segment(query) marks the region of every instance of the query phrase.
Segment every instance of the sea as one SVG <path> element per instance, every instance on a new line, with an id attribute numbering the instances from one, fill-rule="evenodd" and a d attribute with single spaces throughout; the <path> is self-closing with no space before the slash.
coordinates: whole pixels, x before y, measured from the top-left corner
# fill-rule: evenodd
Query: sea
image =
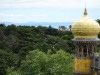
<path id="1" fill-rule="evenodd" d="M 8 25 L 14 24 L 15 25 L 20 26 L 18 25 L 27 26 L 37 26 L 35 27 L 40 26 L 44 26 L 49 27 L 50 26 L 54 28 L 59 28 L 59 26 L 65 26 L 66 28 L 70 28 L 68 27 L 74 23 L 72 22 L 32 22 L 20 23 L 7 22 L 3 22 L 3 24 Z"/>

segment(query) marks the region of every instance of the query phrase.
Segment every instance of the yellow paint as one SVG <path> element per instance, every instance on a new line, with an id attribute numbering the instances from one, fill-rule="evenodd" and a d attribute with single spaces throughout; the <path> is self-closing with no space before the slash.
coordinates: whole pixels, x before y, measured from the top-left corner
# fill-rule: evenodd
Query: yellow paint
<path id="1" fill-rule="evenodd" d="M 81 59 L 77 58 L 75 60 L 75 73 L 81 73 L 86 74 L 90 74 L 91 72 L 92 59 L 87 59 L 89 58 L 85 59 Z"/>

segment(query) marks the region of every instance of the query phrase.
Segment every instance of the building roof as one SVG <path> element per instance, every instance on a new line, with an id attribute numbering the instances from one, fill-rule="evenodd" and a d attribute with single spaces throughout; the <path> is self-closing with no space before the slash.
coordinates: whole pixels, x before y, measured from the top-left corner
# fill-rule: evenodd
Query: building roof
<path id="1" fill-rule="evenodd" d="M 74 38 L 97 38 L 97 36 L 100 31 L 100 27 L 99 23 L 98 23 L 94 20 L 92 20 L 88 15 L 87 10 L 85 7 L 84 14 L 84 15 L 81 19 L 74 23 L 71 29 L 73 34 L 74 34 Z"/>

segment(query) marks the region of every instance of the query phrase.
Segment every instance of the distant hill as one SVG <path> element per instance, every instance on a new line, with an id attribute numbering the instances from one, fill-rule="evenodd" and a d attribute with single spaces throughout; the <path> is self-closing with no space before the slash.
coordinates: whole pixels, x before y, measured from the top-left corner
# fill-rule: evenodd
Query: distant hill
<path id="1" fill-rule="evenodd" d="M 22 25 L 35 26 L 47 26 L 47 27 L 51 25 L 52 27 L 57 28 L 60 26 L 64 26 L 68 28 L 70 27 L 68 26 L 73 24 L 73 22 L 32 22 L 20 23 L 8 22 L 1 22 L 5 24 L 5 25 L 9 25 L 13 24 L 18 25 Z"/>

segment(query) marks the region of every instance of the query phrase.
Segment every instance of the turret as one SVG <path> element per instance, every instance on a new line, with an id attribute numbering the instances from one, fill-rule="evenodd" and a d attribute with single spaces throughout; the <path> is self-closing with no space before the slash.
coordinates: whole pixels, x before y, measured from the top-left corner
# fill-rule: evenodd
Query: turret
<path id="1" fill-rule="evenodd" d="M 98 41 L 100 41 L 97 36 L 98 36 L 98 34 L 100 31 L 100 26 L 97 22 L 93 20 L 88 16 L 87 9 L 85 8 L 84 12 L 84 16 L 82 17 L 83 18 L 74 23 L 71 29 L 72 33 L 73 33 L 74 37 L 72 40 L 75 46 L 76 51 L 75 62 L 75 66 L 74 75 L 90 75 L 92 74 L 92 70 L 91 65 L 92 67 L 94 53 L 96 52 L 97 45 Z"/>

